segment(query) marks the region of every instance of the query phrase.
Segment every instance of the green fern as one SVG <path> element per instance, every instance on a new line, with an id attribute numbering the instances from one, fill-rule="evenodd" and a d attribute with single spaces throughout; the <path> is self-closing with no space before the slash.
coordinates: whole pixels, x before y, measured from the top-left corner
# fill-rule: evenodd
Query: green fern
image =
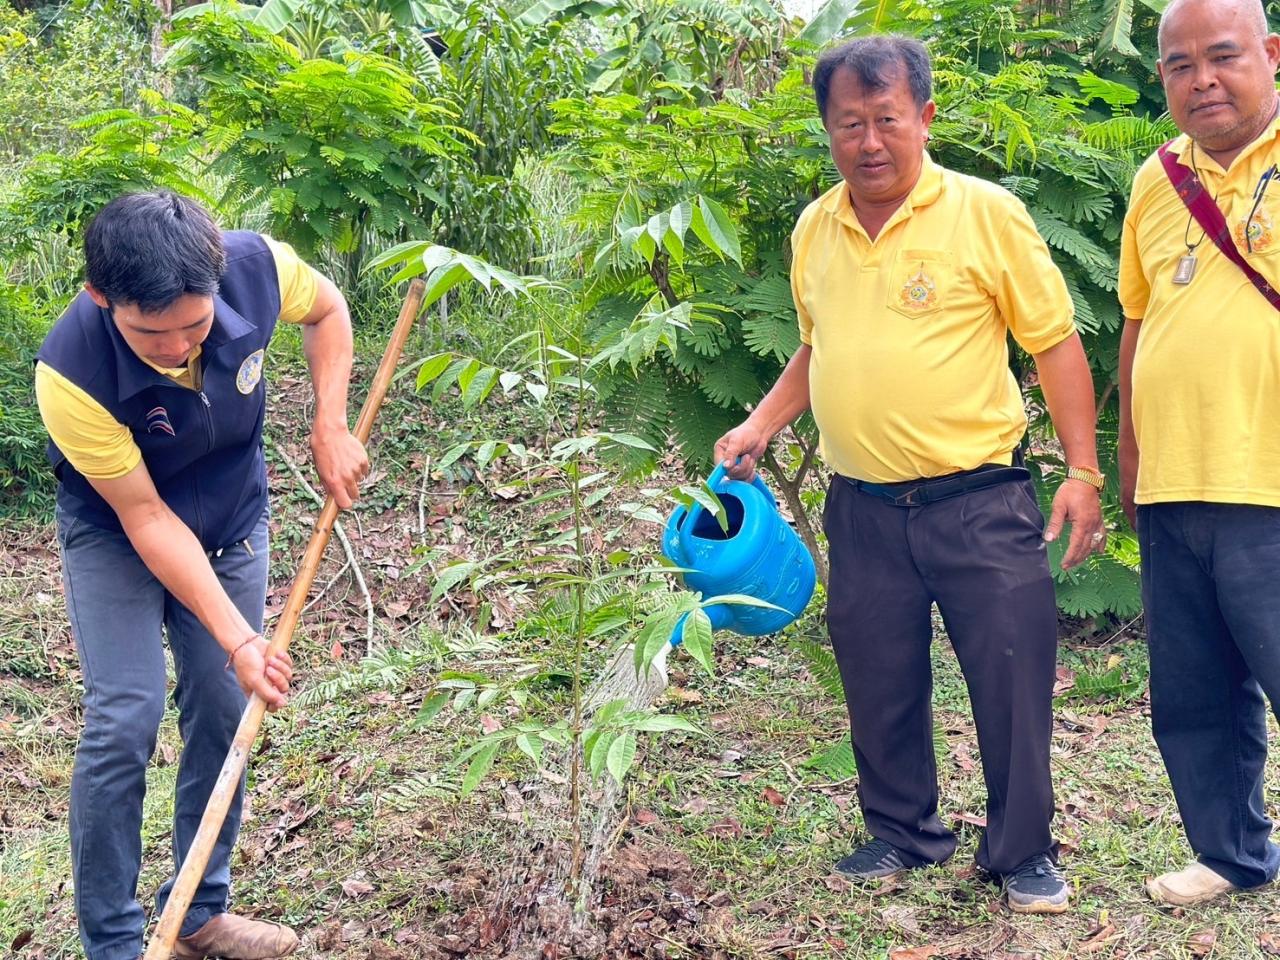
<path id="1" fill-rule="evenodd" d="M 844 781 L 856 776 L 857 770 L 851 740 L 847 734 L 839 740 L 818 751 L 805 762 L 804 766 L 813 770 L 820 776 L 834 782 Z"/>
<path id="2" fill-rule="evenodd" d="M 810 673 L 830 699 L 843 703 L 845 696 L 837 662 L 829 643 L 802 636 L 796 638 L 793 642 L 797 650 L 801 655 Z"/>

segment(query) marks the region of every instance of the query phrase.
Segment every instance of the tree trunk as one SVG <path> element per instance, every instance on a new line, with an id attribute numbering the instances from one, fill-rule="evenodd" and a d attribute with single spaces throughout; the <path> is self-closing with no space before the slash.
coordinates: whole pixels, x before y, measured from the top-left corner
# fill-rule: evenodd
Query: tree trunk
<path id="1" fill-rule="evenodd" d="M 173 9 L 173 0 L 154 0 L 159 13 L 151 33 L 151 53 L 152 65 L 157 71 L 155 83 L 157 90 L 168 99 L 173 94 L 171 78 L 161 68 L 165 53 L 164 44 L 164 36 L 170 25 Z"/>
<path id="2" fill-rule="evenodd" d="M 815 531 L 800 496 L 804 478 L 810 459 L 807 451 L 806 460 L 795 478 L 788 477 L 771 449 L 766 449 L 762 460 L 779 488 L 794 518 L 798 532 L 812 555 L 818 578 L 825 591 L 828 584 L 828 571 L 826 559 L 819 547 Z"/>

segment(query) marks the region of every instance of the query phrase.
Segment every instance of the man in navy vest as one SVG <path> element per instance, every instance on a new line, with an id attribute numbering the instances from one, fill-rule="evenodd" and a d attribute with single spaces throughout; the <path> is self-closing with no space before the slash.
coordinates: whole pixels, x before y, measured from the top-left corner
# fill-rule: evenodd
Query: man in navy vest
<path id="1" fill-rule="evenodd" d="M 67 605 L 84 677 L 84 723 L 72 777 L 70 823 L 76 910 L 88 960 L 134 960 L 141 952 L 145 913 L 137 898 L 145 772 L 164 710 L 166 671 L 162 635 L 172 651 L 183 749 L 177 780 L 172 852 L 179 864 L 189 848 L 249 694 L 257 693 L 275 710 L 285 703 L 293 665 L 287 655 L 268 659 L 262 631 L 268 563 L 266 471 L 261 442 L 265 408 L 264 352 L 277 322 L 300 322 L 316 400 L 310 444 L 321 481 L 343 509 L 350 507 L 369 468 L 365 450 L 347 429 L 347 392 L 352 360 L 352 334 L 345 300 L 333 284 L 300 260 L 288 246 L 249 232 L 222 232 L 199 205 L 169 192 L 122 195 L 103 208 L 86 231 L 86 287 L 56 323 L 37 354 L 37 399 L 50 436 L 49 455 L 58 479 L 58 532 Z M 240 822 L 243 780 L 174 949 L 178 958 L 285 956 L 298 946 L 293 930 L 227 913 L 230 857 Z M 159 890 L 157 908 L 162 908 L 173 880 Z"/>

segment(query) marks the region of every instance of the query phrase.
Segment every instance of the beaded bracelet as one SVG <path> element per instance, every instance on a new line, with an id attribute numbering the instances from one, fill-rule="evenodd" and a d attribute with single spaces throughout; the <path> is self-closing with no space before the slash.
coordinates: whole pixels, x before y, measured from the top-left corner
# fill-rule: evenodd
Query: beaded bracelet
<path id="1" fill-rule="evenodd" d="M 229 670 L 233 666 L 234 657 L 246 646 L 263 637 L 261 634 L 255 634 L 245 640 L 233 649 L 229 655 L 223 670 Z"/>

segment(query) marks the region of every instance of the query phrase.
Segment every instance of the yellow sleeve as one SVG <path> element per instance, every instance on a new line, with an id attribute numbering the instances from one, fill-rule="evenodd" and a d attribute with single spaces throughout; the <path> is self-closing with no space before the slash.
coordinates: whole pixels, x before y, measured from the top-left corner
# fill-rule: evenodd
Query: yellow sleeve
<path id="1" fill-rule="evenodd" d="M 790 281 L 799 329 L 800 340 L 803 345 L 812 346 L 812 338 L 813 320 L 805 305 L 800 283 L 803 259 L 807 255 L 808 241 L 808 232 L 805 228 L 807 218 L 802 214 L 792 233 L 792 262 L 790 272 Z"/>
<path id="2" fill-rule="evenodd" d="M 263 236 L 273 256 L 276 266 L 281 298 L 279 321 L 286 323 L 298 323 L 310 312 L 317 295 L 318 273 L 298 256 L 291 245 Z"/>
<path id="3" fill-rule="evenodd" d="M 994 262 L 1000 265 L 996 278 L 994 294 L 998 309 L 1015 339 L 1024 350 L 1033 355 L 1052 348 L 1075 333 L 1074 305 L 1064 279 L 1024 205 L 1015 199 L 1005 212 L 1007 216 L 1006 224 L 999 237 Z"/>
<path id="4" fill-rule="evenodd" d="M 1118 295 L 1124 317 L 1129 320 L 1139 321 L 1145 316 L 1150 298 L 1150 286 L 1142 266 L 1137 239 L 1136 224 L 1138 206 L 1135 189 L 1122 229 L 1119 272 Z"/>
<path id="5" fill-rule="evenodd" d="M 131 432 L 82 389 L 42 362 L 37 364 L 35 372 L 35 391 L 41 416 L 50 436 L 74 468 L 87 478 L 112 479 L 125 475 L 135 468 L 143 458 Z"/>

